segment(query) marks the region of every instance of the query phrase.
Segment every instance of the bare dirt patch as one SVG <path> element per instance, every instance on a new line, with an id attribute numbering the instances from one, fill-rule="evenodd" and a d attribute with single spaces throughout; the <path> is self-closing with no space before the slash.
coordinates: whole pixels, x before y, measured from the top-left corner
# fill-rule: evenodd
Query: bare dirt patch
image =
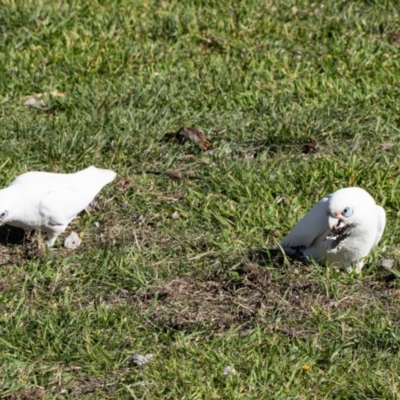
<path id="1" fill-rule="evenodd" d="M 304 338 L 318 330 L 317 322 L 313 323 L 317 311 L 334 318 L 353 308 L 355 314 L 364 312 L 365 307 L 377 301 L 385 303 L 385 307 L 390 308 L 392 300 L 396 298 L 397 289 L 384 281 L 358 281 L 353 285 L 347 285 L 334 281 L 335 290 L 329 290 L 323 280 L 310 275 L 308 267 L 302 266 L 301 272 L 295 264 L 289 268 L 278 270 L 264 268 L 247 261 L 238 272 L 238 276 L 233 278 L 222 271 L 203 278 L 183 277 L 151 287 L 139 293 L 127 296 L 137 305 L 151 323 L 177 330 L 192 331 L 201 327 L 209 327 L 219 332 L 238 327 L 243 330 L 249 329 L 256 324 L 264 326 L 269 331 L 278 331 L 293 337 Z"/>
<path id="2" fill-rule="evenodd" d="M 19 391 L 3 396 L 2 398 L 6 400 L 36 400 L 43 399 L 45 392 L 43 388 L 34 388 L 30 389 L 27 389 Z"/>

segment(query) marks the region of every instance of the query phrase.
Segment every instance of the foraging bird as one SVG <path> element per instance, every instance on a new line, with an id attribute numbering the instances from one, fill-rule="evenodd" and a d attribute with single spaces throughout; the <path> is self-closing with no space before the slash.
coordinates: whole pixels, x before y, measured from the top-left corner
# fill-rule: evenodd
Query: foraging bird
<path id="1" fill-rule="evenodd" d="M 297 223 L 276 249 L 281 249 L 290 256 L 303 256 L 307 258 L 311 256 L 315 261 L 322 261 L 327 258 L 330 264 L 342 265 L 351 271 L 351 264 L 356 263 L 356 272 L 360 273 L 364 263 L 362 259 L 377 245 L 383 234 L 386 223 L 386 214 L 384 209 L 376 203 L 369 193 L 359 187 L 350 187 L 341 189 L 325 197 L 313 206 L 311 210 Z"/>
<path id="2" fill-rule="evenodd" d="M 7 187 L 0 191 L 0 224 L 5 224 L 29 230 L 35 230 L 39 229 L 47 233 L 47 240 L 46 244 L 50 247 L 54 245 L 56 239 L 67 227 L 70 222 L 83 210 L 88 206 L 103 187 L 115 179 L 116 173 L 110 170 L 100 169 L 92 166 L 75 173 L 67 174 L 40 172 L 35 171 L 26 173 L 18 177 Z"/>

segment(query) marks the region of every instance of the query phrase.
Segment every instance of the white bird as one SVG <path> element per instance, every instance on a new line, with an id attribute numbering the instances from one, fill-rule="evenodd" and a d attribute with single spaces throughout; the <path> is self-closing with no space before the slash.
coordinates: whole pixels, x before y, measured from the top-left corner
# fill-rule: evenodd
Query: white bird
<path id="1" fill-rule="evenodd" d="M 281 249 L 290 256 L 300 255 L 306 258 L 310 257 L 319 262 L 327 259 L 330 264 L 346 267 L 350 272 L 352 264 L 356 263 L 356 272 L 360 273 L 364 263 L 363 258 L 367 256 L 380 240 L 384 231 L 386 223 L 386 214 L 384 209 L 376 203 L 369 193 L 359 187 L 350 187 L 341 189 L 325 197 L 317 203 L 313 207 L 293 228 L 275 249 Z"/>
<path id="2" fill-rule="evenodd" d="M 100 169 L 92 166 L 75 173 L 67 174 L 32 171 L 19 176 L 7 187 L 0 191 L 0 225 L 5 224 L 29 230 L 40 230 L 46 232 L 47 236 L 46 244 L 50 247 L 54 245 L 56 239 L 67 227 L 70 222 L 83 210 L 88 206 L 103 187 L 115 179 L 116 173 L 110 170 Z"/>

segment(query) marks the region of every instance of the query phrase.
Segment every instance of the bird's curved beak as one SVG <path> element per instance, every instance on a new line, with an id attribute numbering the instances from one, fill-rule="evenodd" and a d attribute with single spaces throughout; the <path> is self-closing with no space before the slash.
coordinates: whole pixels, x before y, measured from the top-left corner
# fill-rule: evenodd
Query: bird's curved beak
<path id="1" fill-rule="evenodd" d="M 328 223 L 329 227 L 332 232 L 341 230 L 344 226 L 344 218 L 340 213 L 337 213 L 333 214 L 329 214 L 328 219 Z"/>

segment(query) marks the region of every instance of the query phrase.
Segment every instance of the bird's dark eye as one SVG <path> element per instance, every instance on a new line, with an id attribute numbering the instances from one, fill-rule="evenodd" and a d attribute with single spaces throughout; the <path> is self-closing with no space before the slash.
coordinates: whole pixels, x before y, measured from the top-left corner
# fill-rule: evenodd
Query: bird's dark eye
<path id="1" fill-rule="evenodd" d="M 349 216 L 352 216 L 353 212 L 351 208 L 347 207 L 342 211 L 341 215 L 342 214 L 345 218 L 351 217 Z"/>
<path id="2" fill-rule="evenodd" d="M 3 219 L 7 217 L 8 213 L 8 211 L 4 211 L 4 212 L 0 214 L 0 219 Z"/>

